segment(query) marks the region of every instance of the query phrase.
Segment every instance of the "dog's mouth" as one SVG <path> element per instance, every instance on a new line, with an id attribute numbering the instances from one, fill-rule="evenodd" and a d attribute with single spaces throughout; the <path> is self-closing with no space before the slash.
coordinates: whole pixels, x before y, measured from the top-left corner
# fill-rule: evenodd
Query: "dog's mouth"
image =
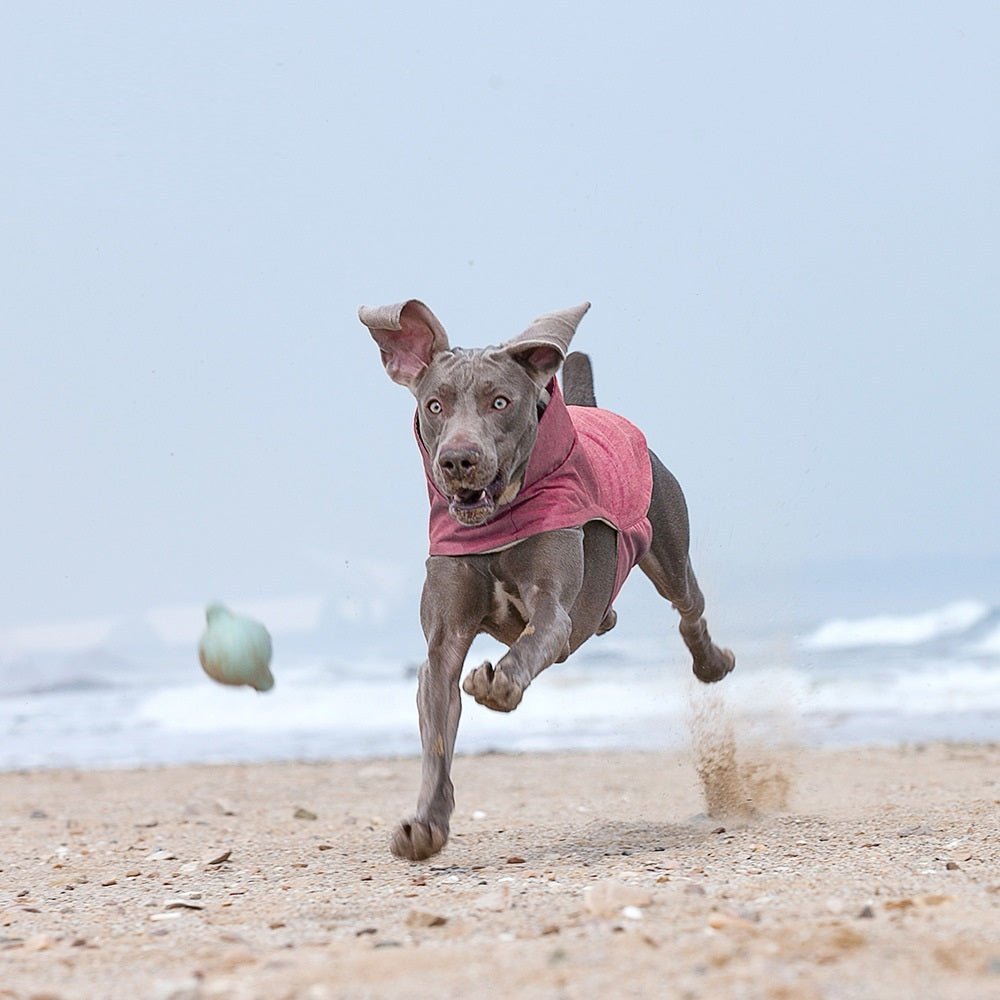
<path id="1" fill-rule="evenodd" d="M 499 472 L 492 482 L 482 489 L 459 489 L 451 496 L 449 504 L 449 514 L 464 525 L 471 526 L 483 524 L 491 518 L 496 510 L 498 499 L 505 489 L 505 477 Z"/>

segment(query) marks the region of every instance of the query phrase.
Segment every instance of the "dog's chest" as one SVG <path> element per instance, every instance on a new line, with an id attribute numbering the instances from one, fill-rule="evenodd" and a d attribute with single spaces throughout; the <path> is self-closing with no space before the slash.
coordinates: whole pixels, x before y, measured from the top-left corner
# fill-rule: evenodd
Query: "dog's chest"
<path id="1" fill-rule="evenodd" d="M 494 581 L 492 598 L 491 615 L 494 621 L 501 625 L 511 621 L 527 622 L 528 617 L 526 608 L 517 591 L 514 587 L 501 581 Z"/>

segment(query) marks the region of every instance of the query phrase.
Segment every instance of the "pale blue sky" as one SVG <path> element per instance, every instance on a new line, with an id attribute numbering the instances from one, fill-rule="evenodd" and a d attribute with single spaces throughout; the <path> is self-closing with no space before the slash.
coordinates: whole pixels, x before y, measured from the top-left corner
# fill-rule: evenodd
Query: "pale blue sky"
<path id="1" fill-rule="evenodd" d="M 0 208 L 0 475 L 0 626 L 242 595 L 335 591 L 363 564 L 372 586 L 398 562 L 418 575 L 425 548 L 426 497 L 410 429 L 411 397 L 387 380 L 355 307 L 419 296 L 437 312 L 456 343 L 474 346 L 516 335 L 536 314 L 591 299 L 576 345 L 593 355 L 601 403 L 634 419 L 687 489 L 699 558 L 714 571 L 841 557 L 1000 554 L 997 331 L 1000 312 L 1000 12 L 994 3 L 680 4 L 180 3 L 8 4 L 0 16 L 0 111 L 4 148 Z"/>

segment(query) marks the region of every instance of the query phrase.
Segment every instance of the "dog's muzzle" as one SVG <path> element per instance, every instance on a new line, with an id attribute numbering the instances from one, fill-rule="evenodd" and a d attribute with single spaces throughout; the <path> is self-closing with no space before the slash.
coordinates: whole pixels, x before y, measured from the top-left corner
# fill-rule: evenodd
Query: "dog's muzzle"
<path id="1" fill-rule="evenodd" d="M 505 489 L 506 480 L 502 473 L 498 473 L 492 482 L 482 489 L 460 488 L 451 493 L 449 504 L 449 514 L 462 525 L 473 526 L 482 524 L 489 520 L 496 511 L 498 499 Z"/>

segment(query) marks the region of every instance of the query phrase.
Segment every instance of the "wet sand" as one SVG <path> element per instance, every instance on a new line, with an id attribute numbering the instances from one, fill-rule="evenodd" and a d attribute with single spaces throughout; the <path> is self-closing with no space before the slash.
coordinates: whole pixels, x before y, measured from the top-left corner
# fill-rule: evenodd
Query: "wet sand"
<path id="1" fill-rule="evenodd" d="M 688 753 L 496 754 L 458 758 L 454 771 L 458 802 L 450 844 L 439 857 L 418 865 L 392 859 L 386 847 L 391 824 L 412 806 L 420 768 L 416 760 L 0 774 L 0 997 L 183 1000 L 323 1000 L 336 997 L 469 997 L 978 998 L 1000 995 L 1000 744 L 915 746 L 887 749 L 744 751 L 721 740 Z"/>

